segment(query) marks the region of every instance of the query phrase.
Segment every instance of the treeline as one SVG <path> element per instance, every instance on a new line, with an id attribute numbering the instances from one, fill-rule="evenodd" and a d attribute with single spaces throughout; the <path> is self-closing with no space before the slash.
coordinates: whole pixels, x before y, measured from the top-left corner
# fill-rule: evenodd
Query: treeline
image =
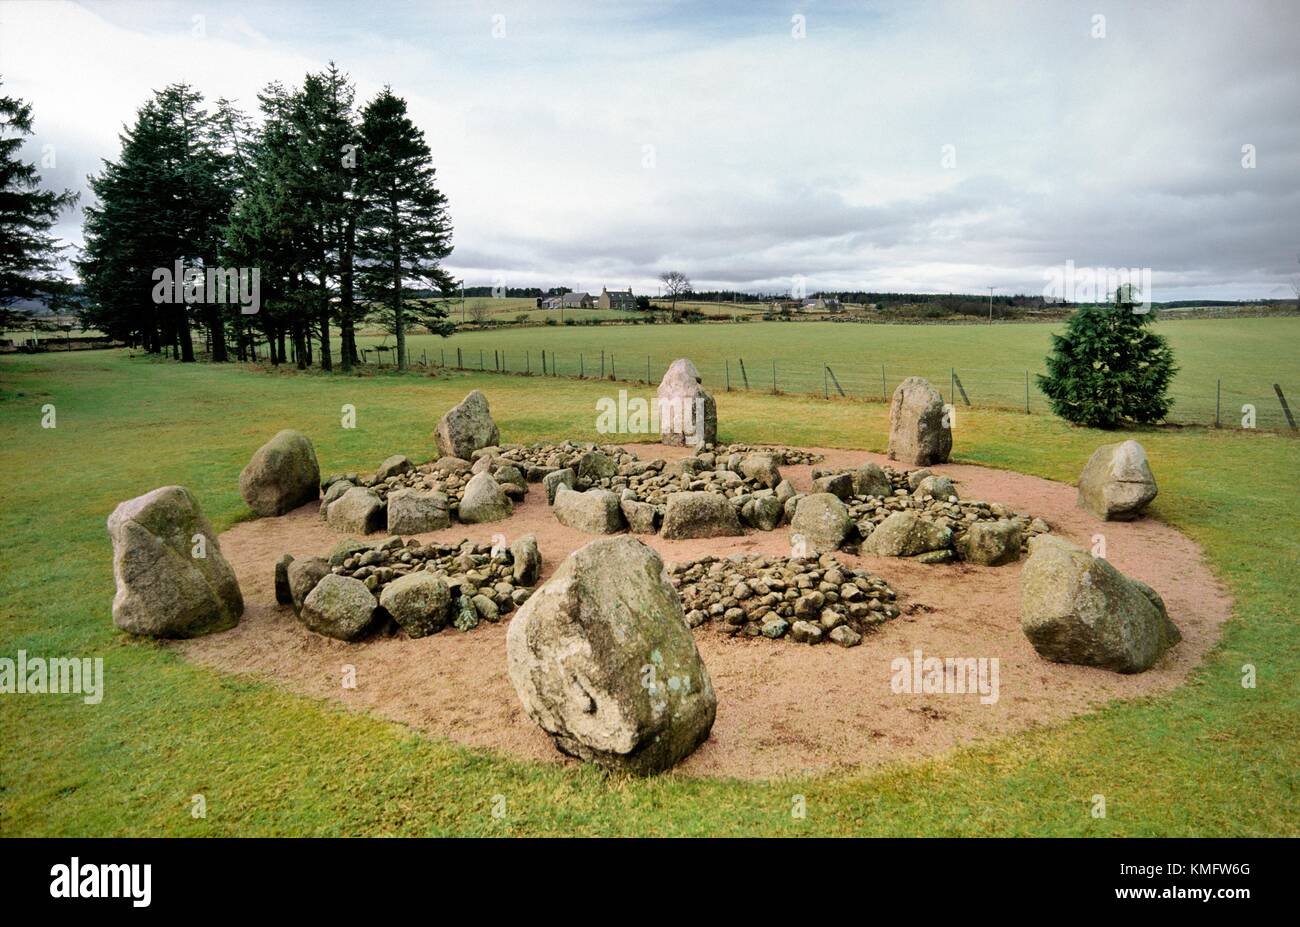
<path id="1" fill-rule="evenodd" d="M 423 132 L 409 119 L 406 102 L 387 88 L 358 108 L 353 84 L 334 64 L 306 76 L 300 88 L 271 83 L 259 95 L 256 121 L 223 98 L 208 105 L 198 91 L 184 83 L 168 86 L 147 100 L 121 135 L 121 155 L 89 179 L 97 202 L 86 209 L 84 257 L 76 263 L 89 299 L 83 322 L 125 342 L 187 361 L 195 358 L 195 330 L 205 340 L 212 360 L 245 359 L 258 339 L 270 344 L 270 361 L 283 364 L 292 355 L 300 369 L 317 361 L 323 370 L 334 369 L 330 332 L 338 326 L 343 371 L 359 361 L 354 332 L 362 318 L 373 317 L 396 336 L 398 366 L 407 366 L 405 331 L 413 324 L 443 335 L 451 332 L 445 306 L 428 294 L 448 294 L 455 284 L 440 265 L 451 250 L 452 227 Z"/>

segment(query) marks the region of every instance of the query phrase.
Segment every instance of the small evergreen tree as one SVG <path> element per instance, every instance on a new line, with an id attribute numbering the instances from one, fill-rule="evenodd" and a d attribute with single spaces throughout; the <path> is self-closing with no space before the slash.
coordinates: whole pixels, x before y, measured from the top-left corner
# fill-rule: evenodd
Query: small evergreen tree
<path id="1" fill-rule="evenodd" d="M 1128 293 L 1121 287 L 1112 306 L 1080 306 L 1068 320 L 1065 334 L 1052 336 L 1053 350 L 1047 359 L 1048 375 L 1038 377 L 1038 386 L 1049 399 L 1054 413 L 1075 424 L 1112 430 L 1125 423 L 1147 424 L 1163 420 L 1173 402 L 1166 392 L 1177 369 L 1167 339 L 1149 330 L 1155 312 L 1136 312 Z"/>

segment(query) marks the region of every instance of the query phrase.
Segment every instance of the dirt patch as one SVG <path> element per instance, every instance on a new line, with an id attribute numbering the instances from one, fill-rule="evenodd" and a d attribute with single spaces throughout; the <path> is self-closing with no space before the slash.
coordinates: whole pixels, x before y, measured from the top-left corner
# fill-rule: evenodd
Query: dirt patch
<path id="1" fill-rule="evenodd" d="M 962 464 L 929 468 L 953 479 L 962 497 L 999 503 L 1047 519 L 1055 533 L 1091 548 L 1093 534 L 1104 534 L 1108 558 L 1118 569 L 1149 584 L 1162 595 L 1184 638 L 1156 667 L 1140 675 L 1124 676 L 1101 670 L 1048 663 L 1037 656 L 1019 628 L 1019 564 L 985 568 L 962 563 L 928 566 L 891 558 L 839 555 L 844 562 L 881 575 L 897 593 L 902 614 L 852 649 L 723 636 L 708 624 L 694 632 L 719 700 L 711 738 L 677 769 L 689 775 L 761 779 L 841 767 L 859 767 L 936 754 L 971 741 L 1057 722 L 1109 701 L 1166 691 L 1180 684 L 1217 639 L 1232 604 L 1192 541 L 1158 520 L 1106 524 L 1075 507 L 1075 488 L 1030 476 Z M 450 630 L 417 641 L 394 636 L 351 645 L 312 634 L 274 600 L 273 563 L 285 551 L 297 557 L 326 553 L 341 537 L 318 519 L 314 503 L 284 516 L 241 523 L 221 536 L 221 548 L 237 573 L 246 600 L 246 615 L 232 631 L 174 645 L 191 659 L 222 670 L 270 677 L 292 691 L 334 700 L 457 742 L 535 760 L 569 763 L 523 712 L 505 671 L 505 623 L 462 633 Z M 920 650 L 925 657 L 998 658 L 998 701 L 983 705 L 978 694 L 896 694 L 891 691 L 892 661 Z M 493 525 L 459 525 L 418 537 L 430 540 L 472 539 L 487 544 L 495 533 L 537 535 L 547 578 L 569 552 L 592 539 L 555 521 L 538 484 L 508 522 Z M 676 541 L 645 537 L 667 561 L 733 553 L 789 554 L 788 528 L 736 538 Z M 864 451 L 823 450 L 827 469 L 889 461 Z M 811 488 L 811 466 L 788 466 L 781 471 L 801 492 Z M 641 459 L 682 457 L 682 448 L 636 447 Z M 356 689 L 340 686 L 345 664 L 356 667 Z"/>

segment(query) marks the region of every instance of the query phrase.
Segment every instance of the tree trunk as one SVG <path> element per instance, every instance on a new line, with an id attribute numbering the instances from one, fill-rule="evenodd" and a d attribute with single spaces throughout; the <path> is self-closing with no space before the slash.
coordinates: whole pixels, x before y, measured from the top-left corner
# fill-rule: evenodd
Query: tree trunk
<path id="1" fill-rule="evenodd" d="M 354 323 L 354 291 L 353 252 L 355 245 L 355 222 L 349 218 L 346 224 L 343 239 L 343 245 L 340 257 L 340 306 L 339 321 L 341 332 L 341 365 L 343 373 L 350 373 L 356 360 L 356 353 Z"/>
<path id="2" fill-rule="evenodd" d="M 330 312 L 328 286 L 325 270 L 326 265 L 323 260 L 320 281 L 320 295 L 321 303 L 319 313 L 320 357 L 320 366 L 323 371 L 332 371 L 332 362 L 330 342 Z"/>
<path id="3" fill-rule="evenodd" d="M 177 335 L 179 342 L 182 362 L 193 363 L 195 358 L 188 313 L 183 303 L 177 307 L 176 317 Z"/>
<path id="4" fill-rule="evenodd" d="M 309 361 L 306 343 L 304 326 L 300 320 L 295 320 L 292 325 L 292 335 L 297 369 L 305 370 Z"/>

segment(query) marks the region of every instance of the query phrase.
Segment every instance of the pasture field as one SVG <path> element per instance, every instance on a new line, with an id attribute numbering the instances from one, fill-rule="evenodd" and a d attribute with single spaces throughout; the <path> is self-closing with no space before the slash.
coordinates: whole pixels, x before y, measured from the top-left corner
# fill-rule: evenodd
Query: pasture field
<path id="1" fill-rule="evenodd" d="M 695 362 L 707 387 L 715 391 L 743 389 L 746 377 L 753 392 L 772 392 L 774 372 L 779 392 L 839 396 L 836 380 L 849 398 L 886 399 L 905 375 L 925 376 L 950 398 L 954 369 L 973 406 L 1025 410 L 1027 373 L 1029 406 L 1032 413 L 1050 413 L 1046 400 L 1036 387 L 1035 375 L 1044 372 L 1051 336 L 1063 327 L 1054 323 L 928 325 L 758 321 L 732 324 L 539 327 L 459 333 L 447 339 L 426 335 L 409 336 L 412 360 L 455 366 L 458 347 L 465 367 L 492 370 L 503 359 L 507 370 L 541 372 L 543 350 L 562 376 L 600 376 L 602 350 L 606 365 L 621 379 L 657 382 L 673 359 L 686 355 Z M 1259 428 L 1287 427 L 1273 384 L 1280 384 L 1296 415 L 1300 415 L 1300 368 L 1295 349 L 1300 343 L 1300 317 L 1182 320 L 1156 324 L 1156 330 L 1170 339 L 1180 371 L 1173 382 L 1171 422 L 1209 424 L 1215 421 L 1216 392 L 1221 380 L 1220 421 L 1226 427 L 1240 426 L 1244 404 L 1254 405 Z M 362 346 L 384 342 L 381 336 L 360 338 Z M 964 407 L 959 391 L 953 401 Z"/>
<path id="2" fill-rule="evenodd" d="M 332 376 L 229 365 L 184 365 L 113 351 L 0 357 L 0 471 L 14 492 L 0 513 L 0 654 L 104 656 L 105 698 L 92 707 L 76 696 L 0 696 L 0 832 L 9 835 L 1171 835 L 1300 835 L 1300 639 L 1297 635 L 1298 496 L 1280 489 L 1295 474 L 1300 442 L 1281 434 L 1192 428 L 1139 431 L 1161 485 L 1151 511 L 1198 541 L 1236 601 L 1224 638 L 1187 685 L 1166 695 L 1107 706 L 1067 723 L 959 750 L 932 761 L 766 783 L 703 780 L 672 773 L 647 780 L 612 779 L 590 769 L 533 764 L 464 748 L 287 692 L 270 683 L 194 667 L 164 645 L 126 638 L 111 626 L 112 570 L 105 518 L 118 502 L 164 484 L 187 484 L 219 531 L 248 516 L 236 480 L 250 453 L 279 428 L 298 428 L 313 438 L 325 472 L 370 469 L 391 453 L 429 458 L 437 416 L 472 388 L 485 389 L 505 440 L 595 439 L 595 402 L 609 384 L 449 371 Z M 809 331 L 755 325 L 622 328 L 646 351 L 693 355 L 713 377 L 720 358 L 763 344 L 776 355 L 797 352 L 800 336 L 829 351 L 837 340 L 863 339 L 845 349 L 848 358 L 878 339 L 895 339 L 897 362 L 944 355 L 924 339 L 935 338 L 972 359 L 1010 339 L 1025 358 L 1041 349 L 1044 330 L 851 327 Z M 718 393 L 721 440 L 884 449 L 887 406 L 754 392 Z M 959 418 L 953 459 L 1073 482 L 1092 449 L 1115 435 L 1073 427 L 1053 417 L 975 408 Z M 1187 368 L 1197 354 L 1218 365 L 1252 352 L 1258 370 L 1282 363 L 1281 348 L 1252 337 L 1247 350 L 1232 325 L 1196 331 L 1186 322 L 1168 329 Z M 509 795 L 510 815 L 498 820 L 490 811 L 494 794 Z M 357 406 L 357 429 L 339 427 L 343 403 Z M 543 346 L 564 356 L 579 349 L 558 336 Z M 806 819 L 790 815 L 792 794 L 807 796 Z M 189 814 L 194 794 L 207 797 L 206 819 Z M 1107 817 L 1092 817 L 1092 795 L 1106 795 Z M 57 428 L 40 427 L 45 405 L 56 407 Z M 1258 669 L 1257 688 L 1241 685 L 1246 663 Z"/>

